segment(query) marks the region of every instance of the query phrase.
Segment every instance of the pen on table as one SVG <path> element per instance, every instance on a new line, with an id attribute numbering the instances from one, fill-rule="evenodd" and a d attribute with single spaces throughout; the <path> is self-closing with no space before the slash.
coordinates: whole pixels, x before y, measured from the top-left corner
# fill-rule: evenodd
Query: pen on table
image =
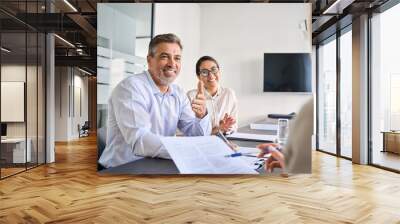
<path id="1" fill-rule="evenodd" d="M 232 154 L 226 155 L 224 156 L 227 157 L 236 157 L 240 156 L 255 157 L 259 157 L 255 155 L 252 154 L 254 153 L 243 153 L 237 152 Z M 265 155 L 264 157 L 260 157 L 261 159 L 264 158 L 264 159 L 269 157 L 271 155 L 269 154 Z"/>
<path id="2" fill-rule="evenodd" d="M 255 157 L 257 156 L 252 156 L 251 153 L 243 153 L 237 152 L 232 154 L 226 155 L 224 156 L 227 157 L 231 157 L 246 156 L 250 156 Z"/>

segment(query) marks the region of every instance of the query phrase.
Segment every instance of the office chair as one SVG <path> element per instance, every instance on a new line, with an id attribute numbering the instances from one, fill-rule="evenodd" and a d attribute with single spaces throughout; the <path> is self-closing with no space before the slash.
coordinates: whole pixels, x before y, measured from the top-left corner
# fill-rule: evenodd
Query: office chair
<path id="1" fill-rule="evenodd" d="M 79 134 L 79 138 L 82 137 L 87 137 L 89 134 L 90 124 L 89 126 L 89 121 L 85 121 L 84 125 L 81 128 L 79 124 L 78 126 Z"/>

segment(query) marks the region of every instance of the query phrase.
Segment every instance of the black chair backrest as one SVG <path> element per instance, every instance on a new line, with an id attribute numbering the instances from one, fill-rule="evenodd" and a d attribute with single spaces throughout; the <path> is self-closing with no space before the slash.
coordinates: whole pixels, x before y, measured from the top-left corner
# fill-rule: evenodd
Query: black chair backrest
<path id="1" fill-rule="evenodd" d="M 85 121 L 84 125 L 82 127 L 83 130 L 88 130 L 90 128 L 90 124 L 89 121 Z"/>

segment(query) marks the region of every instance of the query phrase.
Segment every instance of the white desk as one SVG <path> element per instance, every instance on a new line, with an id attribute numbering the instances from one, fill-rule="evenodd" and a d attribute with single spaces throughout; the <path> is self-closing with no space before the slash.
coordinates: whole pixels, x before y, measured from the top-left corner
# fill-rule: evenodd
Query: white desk
<path id="1" fill-rule="evenodd" d="M 26 152 L 25 149 L 25 138 L 7 138 L 5 139 L 1 139 L 2 149 L 2 153 L 7 151 L 12 150 L 12 163 L 20 163 L 31 162 L 31 148 L 32 142 L 30 138 L 27 138 L 27 143 Z M 24 160 L 27 159 L 27 161 Z"/>

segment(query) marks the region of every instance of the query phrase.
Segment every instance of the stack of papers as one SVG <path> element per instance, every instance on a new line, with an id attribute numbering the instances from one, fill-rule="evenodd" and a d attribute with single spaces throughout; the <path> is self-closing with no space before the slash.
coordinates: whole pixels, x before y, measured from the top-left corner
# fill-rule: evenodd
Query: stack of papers
<path id="1" fill-rule="evenodd" d="M 161 138 L 162 143 L 170 155 L 181 174 L 259 174 L 254 169 L 253 164 L 245 160 L 244 156 L 234 157 L 225 157 L 233 153 L 234 153 L 221 139 L 215 136 L 202 136 L 200 137 L 165 137 Z"/>
<path id="2" fill-rule="evenodd" d="M 278 125 L 276 124 L 262 124 L 252 123 L 251 125 L 250 123 L 250 128 L 254 130 L 270 130 L 274 131 L 278 130 Z"/>
<path id="3" fill-rule="evenodd" d="M 276 140 L 277 136 L 275 135 L 269 135 L 253 134 L 236 132 L 232 134 L 227 136 L 228 139 L 245 140 L 263 141 L 266 142 L 273 142 Z"/>

